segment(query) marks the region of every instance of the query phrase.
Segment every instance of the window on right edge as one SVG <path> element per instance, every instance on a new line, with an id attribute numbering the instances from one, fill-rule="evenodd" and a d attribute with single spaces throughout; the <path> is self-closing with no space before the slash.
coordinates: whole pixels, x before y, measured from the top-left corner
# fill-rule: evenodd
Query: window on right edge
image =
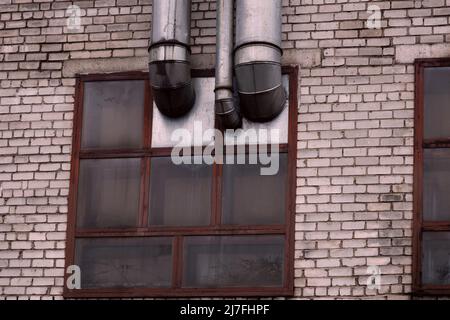
<path id="1" fill-rule="evenodd" d="M 450 288 L 450 59 L 434 60 L 420 60 L 416 62 L 416 107 L 415 126 L 416 130 L 415 139 L 415 190 L 414 253 L 414 291 L 418 294 L 450 294 Z"/>

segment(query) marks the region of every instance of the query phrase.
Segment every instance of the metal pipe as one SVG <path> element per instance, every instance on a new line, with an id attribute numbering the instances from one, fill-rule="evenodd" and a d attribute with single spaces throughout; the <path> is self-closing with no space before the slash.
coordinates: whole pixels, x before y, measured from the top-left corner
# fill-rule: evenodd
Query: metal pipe
<path id="1" fill-rule="evenodd" d="M 234 0 L 217 0 L 216 51 L 216 66 L 215 109 L 216 115 L 223 129 L 235 129 L 241 126 L 242 120 L 234 102 L 233 87 L 233 51 L 234 39 L 233 35 L 234 7 Z"/>
<path id="2" fill-rule="evenodd" d="M 161 113 L 169 117 L 180 117 L 188 113 L 194 105 L 195 101 L 195 91 L 191 80 L 190 49 L 191 11 L 191 0 L 153 0 L 152 11 L 152 39 L 149 51 L 150 60 L 149 67 L 150 82 L 152 89 L 155 102 Z"/>
<path id="3" fill-rule="evenodd" d="M 287 96 L 282 84 L 281 60 L 282 52 L 281 45 L 282 25 L 281 0 L 246 0 L 237 2 L 236 34 L 235 61 L 235 70 L 240 101 L 240 107 L 243 114 L 247 119 L 256 122 L 265 122 L 273 120 L 283 111 L 286 104 Z"/>

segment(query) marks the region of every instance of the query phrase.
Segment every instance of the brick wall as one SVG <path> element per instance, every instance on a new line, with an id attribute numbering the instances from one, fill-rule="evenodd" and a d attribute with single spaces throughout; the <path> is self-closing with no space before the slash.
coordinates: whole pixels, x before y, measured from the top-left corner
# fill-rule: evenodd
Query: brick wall
<path id="1" fill-rule="evenodd" d="M 411 289 L 411 250 L 414 87 L 414 58 L 450 56 L 450 0 L 411 0 L 389 1 L 347 0 L 284 0 L 283 32 L 284 63 L 300 65 L 296 235 L 295 290 L 297 298 L 366 298 L 409 298 Z M 0 0 L 0 299 L 29 299 L 60 298 L 62 293 L 67 203 L 69 180 L 75 74 L 146 70 L 151 16 L 151 0 L 95 0 L 80 1 L 38 0 Z M 193 0 L 193 63 L 195 67 L 213 67 L 215 47 L 215 1 Z M 66 29 L 66 8 L 73 3 L 81 7 L 83 31 L 75 32 Z M 366 29 L 367 11 L 370 4 L 377 4 L 382 10 L 382 29 Z M 369 290 L 366 285 L 368 266 L 381 266 L 382 286 L 380 291 Z"/>

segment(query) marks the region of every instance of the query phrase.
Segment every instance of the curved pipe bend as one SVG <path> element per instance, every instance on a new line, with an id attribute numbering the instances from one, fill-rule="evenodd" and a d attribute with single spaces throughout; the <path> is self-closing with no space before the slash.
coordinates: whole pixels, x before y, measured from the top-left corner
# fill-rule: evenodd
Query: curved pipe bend
<path id="1" fill-rule="evenodd" d="M 191 78 L 191 71 L 190 64 L 182 61 L 158 61 L 149 64 L 151 84 L 154 100 L 158 108 L 163 115 L 173 118 L 181 117 L 189 113 L 195 104 L 196 96 L 193 84 Z"/>
<path id="2" fill-rule="evenodd" d="M 277 0 L 247 0 L 237 2 L 236 40 L 234 69 L 236 76 L 240 102 L 240 107 L 244 117 L 254 122 L 267 122 L 272 120 L 282 113 L 286 105 L 287 95 L 283 87 L 281 61 L 282 52 L 281 45 L 281 26 L 282 22 L 281 1 Z"/>
<path id="3" fill-rule="evenodd" d="M 149 76 L 155 102 L 160 112 L 166 116 L 174 118 L 182 117 L 192 109 L 195 103 L 196 97 L 194 88 L 191 77 L 190 52 L 191 4 L 191 0 L 153 0 L 152 11 L 152 43 L 149 49 L 150 60 L 149 65 Z"/>

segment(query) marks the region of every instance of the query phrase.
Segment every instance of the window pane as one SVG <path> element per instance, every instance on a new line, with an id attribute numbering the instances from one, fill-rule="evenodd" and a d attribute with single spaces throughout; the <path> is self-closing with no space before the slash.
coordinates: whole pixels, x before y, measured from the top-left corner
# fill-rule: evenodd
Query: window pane
<path id="1" fill-rule="evenodd" d="M 427 221 L 450 221 L 450 149 L 424 149 L 424 173 L 423 204 L 424 219 Z"/>
<path id="2" fill-rule="evenodd" d="M 152 238 L 109 239 L 80 239 L 76 241 L 76 252 L 75 263 L 81 268 L 81 281 L 82 289 L 121 288 L 162 288 L 171 286 L 172 260 L 172 240 L 169 238 Z"/>
<path id="3" fill-rule="evenodd" d="M 259 287 L 283 287 L 284 251 L 284 236 L 246 236 L 228 237 L 193 237 L 185 238 L 184 253 L 184 269 L 183 286 L 189 288 L 197 287 L 202 288 Z"/>
<path id="4" fill-rule="evenodd" d="M 115 228 L 136 227 L 138 218 L 140 186 L 140 159 L 109 159 L 107 160 L 81 160 L 80 165 L 78 195 L 77 216 L 78 228 Z"/>
<path id="5" fill-rule="evenodd" d="M 214 104 L 215 98 L 214 90 L 215 86 L 215 77 L 207 78 L 193 78 L 193 84 L 195 88 L 196 96 L 196 101 L 194 106 L 190 113 L 183 117 L 177 119 L 173 119 L 166 117 L 159 112 L 155 104 L 153 108 L 152 141 L 152 148 L 174 147 L 182 141 L 173 141 L 172 136 L 176 130 L 182 130 L 188 134 L 183 134 L 183 138 L 187 139 L 182 146 L 205 146 L 211 143 L 212 139 L 206 135 L 203 138 L 203 133 L 207 130 L 215 128 Z M 197 127 L 197 131 L 195 131 L 195 125 L 202 127 Z M 177 136 L 175 138 L 179 139 L 181 137 Z"/>
<path id="6" fill-rule="evenodd" d="M 223 211 L 222 223 L 230 225 L 252 225 L 283 224 L 285 220 L 286 204 L 287 166 L 288 159 L 287 154 L 277 154 L 273 163 L 279 160 L 279 167 L 278 174 L 272 176 L 266 175 L 261 175 L 261 168 L 266 166 L 246 164 L 247 165 L 224 165 L 223 170 L 223 194 L 222 201 Z"/>
<path id="7" fill-rule="evenodd" d="M 144 111 L 145 81 L 102 81 L 100 82 L 86 82 L 84 90 L 83 124 L 82 133 L 82 148 L 87 149 L 109 149 L 132 148 L 138 148 L 142 147 Z"/>
<path id="8" fill-rule="evenodd" d="M 212 172 L 212 166 L 206 165 L 175 165 L 170 157 L 165 158 L 153 158 L 151 162 L 150 212 L 149 215 L 150 225 L 163 226 L 204 226 L 210 224 L 211 208 Z"/>
<path id="9" fill-rule="evenodd" d="M 426 139 L 439 138 L 449 138 L 450 136 L 450 85 L 450 67 L 442 67 L 438 68 L 425 68 L 424 84 L 425 88 L 424 97 L 424 109 L 425 133 L 424 135 Z"/>
<path id="10" fill-rule="evenodd" d="M 450 233 L 446 232 L 439 232 L 437 233 L 424 233 L 423 238 L 423 282 L 427 285 L 450 285 Z"/>

